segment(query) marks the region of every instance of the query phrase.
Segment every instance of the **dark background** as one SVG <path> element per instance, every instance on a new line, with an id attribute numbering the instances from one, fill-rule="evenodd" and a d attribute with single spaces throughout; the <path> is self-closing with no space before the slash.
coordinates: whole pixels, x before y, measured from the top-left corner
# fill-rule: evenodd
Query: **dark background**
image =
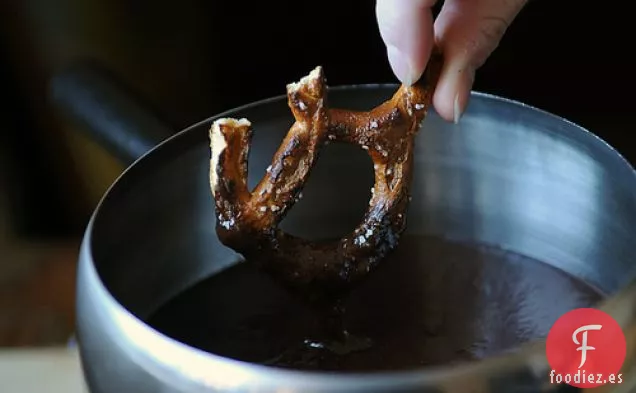
<path id="1" fill-rule="evenodd" d="M 103 65 L 155 107 L 164 119 L 180 128 L 231 107 L 285 92 L 285 84 L 302 76 L 318 64 L 323 65 L 330 85 L 361 83 L 394 82 L 376 24 L 373 0 L 305 1 L 235 1 L 183 0 L 176 2 L 108 0 L 12 1 L 1 5 L 0 73 L 2 129 L 0 133 L 0 162 L 8 179 L 1 190 L 8 198 L 12 227 L 21 236 L 37 238 L 79 236 L 98 197 L 122 168 L 104 152 L 80 136 L 74 128 L 59 119 L 46 101 L 46 82 L 56 72 L 80 60 L 91 59 Z M 629 141 L 634 127 L 629 116 L 632 109 L 636 61 L 633 54 L 634 22 L 629 2 L 596 2 L 581 0 L 533 0 L 526 6 L 486 65 L 477 74 L 475 89 L 519 100 L 577 122 L 608 141 L 634 163 L 636 159 L 636 145 Z"/>

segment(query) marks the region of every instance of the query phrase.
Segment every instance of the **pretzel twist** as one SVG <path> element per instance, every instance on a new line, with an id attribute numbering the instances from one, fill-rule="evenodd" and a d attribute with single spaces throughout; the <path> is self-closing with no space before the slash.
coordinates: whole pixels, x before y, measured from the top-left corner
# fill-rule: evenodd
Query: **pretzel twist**
<path id="1" fill-rule="evenodd" d="M 339 293 L 364 277 L 389 253 L 397 246 L 399 237 L 405 229 L 412 177 L 415 136 L 427 112 L 441 67 L 441 55 L 435 51 L 422 78 L 413 87 L 401 86 L 392 98 L 368 112 L 328 109 L 326 105 L 327 88 L 322 68 L 318 67 L 298 82 L 287 85 L 288 104 L 296 120 L 276 152 L 264 176 L 251 192 L 247 185 L 249 149 L 253 131 L 247 119 L 221 118 L 213 123 L 209 133 L 211 154 L 210 179 L 217 218 L 217 234 L 222 243 L 240 253 L 249 261 L 260 263 L 263 268 L 289 287 L 312 293 Z M 336 241 L 312 242 L 286 233 L 277 227 L 298 199 L 322 148 L 329 141 L 355 144 L 367 151 L 374 163 L 375 181 L 369 206 L 361 222 L 352 233 Z"/>

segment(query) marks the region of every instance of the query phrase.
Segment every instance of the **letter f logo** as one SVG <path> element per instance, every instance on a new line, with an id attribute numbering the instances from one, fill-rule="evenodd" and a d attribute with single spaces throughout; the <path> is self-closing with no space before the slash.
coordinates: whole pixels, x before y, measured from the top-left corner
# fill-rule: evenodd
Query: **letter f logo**
<path id="1" fill-rule="evenodd" d="M 588 331 L 593 330 L 601 330 L 602 325 L 586 325 L 582 326 L 575 330 L 572 336 L 572 341 L 576 344 L 581 346 L 577 348 L 577 351 L 581 351 L 581 362 L 578 368 L 580 369 L 586 362 L 586 355 L 588 350 L 594 350 L 597 348 L 587 345 Z M 582 338 L 581 342 L 578 342 L 577 335 L 582 332 Z"/>

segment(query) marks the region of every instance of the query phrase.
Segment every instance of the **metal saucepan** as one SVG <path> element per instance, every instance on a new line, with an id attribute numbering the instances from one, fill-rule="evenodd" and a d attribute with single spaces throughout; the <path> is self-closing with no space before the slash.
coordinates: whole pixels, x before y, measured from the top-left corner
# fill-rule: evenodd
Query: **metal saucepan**
<path id="1" fill-rule="evenodd" d="M 563 389 L 550 383 L 543 339 L 551 323 L 575 303 L 566 302 L 572 288 L 544 276 L 532 281 L 521 267 L 518 275 L 498 276 L 505 267 L 476 270 L 460 264 L 433 279 L 425 268 L 418 275 L 378 270 L 367 293 L 356 301 L 377 311 L 388 298 L 390 308 L 401 308 L 410 297 L 425 296 L 430 287 L 436 287 L 424 310 L 410 309 L 413 319 L 424 314 L 423 325 L 462 322 L 465 313 L 476 313 L 483 329 L 501 329 L 484 335 L 496 344 L 515 328 L 518 336 L 528 335 L 521 347 L 458 364 L 431 365 L 412 371 L 384 371 L 364 374 L 303 371 L 272 367 L 205 351 L 160 332 L 146 322 L 165 302 L 209 276 L 220 275 L 239 262 L 241 257 L 218 242 L 215 231 L 215 218 L 208 182 L 209 158 L 208 130 L 214 117 L 248 117 L 256 127 L 250 161 L 250 182 L 259 179 L 292 121 L 285 97 L 274 97 L 214 116 L 170 137 L 171 129 L 147 113 L 136 102 L 93 69 L 79 67 L 56 76 L 52 84 L 52 99 L 119 157 L 133 163 L 106 193 L 87 227 L 79 262 L 77 305 L 77 333 L 84 373 L 92 393 L 237 392 L 529 392 Z M 608 295 L 598 305 L 611 314 L 624 328 L 629 346 L 622 385 L 604 386 L 604 390 L 627 391 L 635 383 L 636 291 L 633 243 L 636 226 L 636 175 L 632 168 L 616 151 L 588 131 L 561 118 L 517 102 L 474 92 L 466 113 L 458 125 L 447 123 L 431 112 L 418 137 L 413 198 L 409 211 L 408 234 L 496 246 L 547 263 Z M 353 227 L 365 208 L 372 180 L 370 161 L 362 152 L 338 144 L 326 150 L 305 191 L 305 198 L 293 209 L 284 223 L 286 230 L 308 237 L 336 236 Z M 271 298 L 257 285 L 245 286 L 214 299 L 217 308 L 194 310 L 220 329 L 233 312 L 252 303 L 264 304 Z M 368 109 L 392 95 L 396 85 L 368 85 L 330 88 L 330 105 L 354 109 Z M 491 303 L 490 293 L 512 294 L 529 289 L 508 305 Z M 379 276 L 404 280 L 396 285 L 413 288 L 415 292 L 398 295 Z M 423 252 L 414 259 L 430 259 L 429 266 L 435 266 L 434 256 Z M 470 298 L 452 292 L 470 286 Z M 452 284 L 466 270 L 470 280 Z M 437 307 L 438 322 L 425 316 Z M 193 323 L 176 317 L 175 325 Z M 515 317 L 523 308 L 526 319 Z M 277 340 L 273 335 L 259 341 Z"/>

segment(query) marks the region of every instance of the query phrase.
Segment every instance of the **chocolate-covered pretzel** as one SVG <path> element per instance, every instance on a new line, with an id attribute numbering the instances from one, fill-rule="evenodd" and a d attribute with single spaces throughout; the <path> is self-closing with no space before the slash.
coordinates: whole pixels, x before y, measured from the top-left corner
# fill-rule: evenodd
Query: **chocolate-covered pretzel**
<path id="1" fill-rule="evenodd" d="M 406 224 L 406 213 L 410 197 L 409 191 L 412 181 L 414 140 L 429 107 L 442 62 L 440 53 L 435 51 L 422 78 L 413 86 L 401 86 L 390 100 L 367 112 L 328 108 L 326 85 L 322 68 L 318 67 L 298 82 L 287 85 L 288 103 L 295 120 L 258 185 L 251 191 L 247 187 L 248 156 L 252 135 L 251 123 L 246 119 L 221 118 L 215 121 L 209 131 L 211 154 L 210 180 L 217 216 L 217 233 L 222 243 L 240 253 L 249 261 L 257 263 L 288 287 L 311 293 L 334 294 L 346 289 L 372 271 L 387 254 L 395 249 Z M 314 242 L 288 234 L 277 227 L 298 199 L 322 148 L 328 141 L 354 144 L 367 151 L 374 163 L 375 182 L 368 208 L 361 223 L 350 234 L 336 241 Z"/>

